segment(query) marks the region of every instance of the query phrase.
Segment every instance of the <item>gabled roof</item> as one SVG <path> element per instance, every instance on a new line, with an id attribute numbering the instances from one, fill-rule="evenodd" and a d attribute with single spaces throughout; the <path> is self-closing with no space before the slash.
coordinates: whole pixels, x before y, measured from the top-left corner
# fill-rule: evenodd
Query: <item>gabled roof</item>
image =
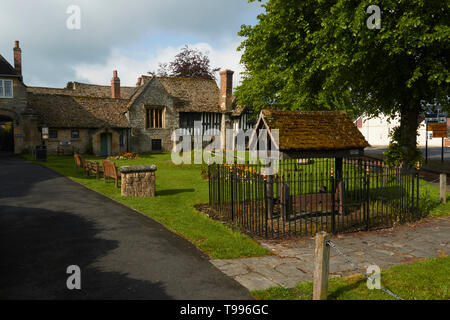
<path id="1" fill-rule="evenodd" d="M 157 81 L 174 101 L 175 106 L 178 112 L 212 112 L 221 113 L 222 111 L 219 105 L 219 90 L 215 81 L 202 79 L 171 77 L 162 77 L 142 75 L 142 83 L 132 95 L 128 104 L 128 108 L 132 106 L 133 104 L 146 89 L 152 81 Z"/>
<path id="2" fill-rule="evenodd" d="M 175 105 L 179 112 L 222 112 L 222 111 L 219 105 L 219 90 L 215 81 L 211 80 L 187 78 L 167 77 L 158 77 L 156 78 L 170 96 L 172 96 L 175 100 Z"/>
<path id="3" fill-rule="evenodd" d="M 130 127 L 124 114 L 129 108 L 147 88 L 155 78 L 174 100 L 177 111 L 182 112 L 221 112 L 219 105 L 219 90 L 215 81 L 211 80 L 180 78 L 153 77 L 143 76 L 143 84 L 137 87 L 121 87 L 121 99 L 111 99 L 111 87 L 107 86 L 87 84 L 76 82 L 69 82 L 65 88 L 27 87 L 29 105 L 41 116 L 41 122 L 52 127 L 81 127 L 85 128 L 110 127 L 119 127 L 123 128 Z"/>
<path id="4" fill-rule="evenodd" d="M 264 109 L 261 112 L 259 121 L 262 121 L 267 126 L 269 130 L 279 129 L 279 150 L 333 150 L 358 149 L 367 147 L 369 144 L 350 118 L 345 111 L 289 111 Z"/>
<path id="5" fill-rule="evenodd" d="M 129 124 L 124 114 L 127 110 L 126 105 L 128 100 L 122 99 L 87 97 L 56 94 L 43 94 L 28 92 L 28 104 L 39 114 L 40 122 L 50 127 L 61 128 L 100 128 L 104 127 L 115 128 L 128 128 Z"/>
<path id="6" fill-rule="evenodd" d="M 76 96 L 96 97 L 101 98 L 111 98 L 111 86 L 99 85 L 82 83 L 78 82 L 69 82 L 65 88 L 57 88 L 35 87 L 27 87 L 27 91 L 32 93 L 53 94 Z M 134 93 L 138 88 L 136 87 L 127 87 L 121 86 L 121 99 L 129 99 Z"/>
<path id="7" fill-rule="evenodd" d="M 0 55 L 0 75 L 5 76 L 9 76 L 20 77 L 20 75 L 14 68 L 4 57 Z"/>

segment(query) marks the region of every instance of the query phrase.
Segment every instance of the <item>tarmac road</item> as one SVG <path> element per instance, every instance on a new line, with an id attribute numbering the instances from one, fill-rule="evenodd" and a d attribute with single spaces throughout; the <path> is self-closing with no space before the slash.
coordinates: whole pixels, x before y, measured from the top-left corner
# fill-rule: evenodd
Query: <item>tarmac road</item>
<path id="1" fill-rule="evenodd" d="M 251 299 L 251 295 L 244 287 L 215 268 L 206 256 L 188 241 L 173 233 L 157 222 L 82 186 L 42 166 L 30 163 L 17 157 L 0 156 L 0 299 Z M 81 271 L 81 289 L 68 290 L 66 283 L 71 274 L 66 273 L 69 265 L 78 265 Z"/>

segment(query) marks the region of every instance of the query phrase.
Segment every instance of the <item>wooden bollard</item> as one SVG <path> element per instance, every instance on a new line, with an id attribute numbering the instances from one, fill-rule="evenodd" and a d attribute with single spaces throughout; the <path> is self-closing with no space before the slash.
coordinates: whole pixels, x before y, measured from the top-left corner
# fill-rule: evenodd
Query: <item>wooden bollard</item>
<path id="1" fill-rule="evenodd" d="M 446 194 L 447 176 L 445 173 L 441 173 L 440 176 L 440 200 L 442 203 L 446 203 Z"/>
<path id="2" fill-rule="evenodd" d="M 315 240 L 314 262 L 313 283 L 313 300 L 327 300 L 328 284 L 329 265 L 330 247 L 325 243 L 330 238 L 328 234 L 322 231 L 323 232 L 316 233 Z"/>

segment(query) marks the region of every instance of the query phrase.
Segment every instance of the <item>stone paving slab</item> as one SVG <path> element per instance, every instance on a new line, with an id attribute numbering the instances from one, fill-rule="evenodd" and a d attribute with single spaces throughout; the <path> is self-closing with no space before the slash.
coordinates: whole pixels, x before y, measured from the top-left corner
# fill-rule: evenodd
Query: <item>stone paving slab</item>
<path id="1" fill-rule="evenodd" d="M 404 225 L 389 229 L 333 236 L 330 240 L 361 269 L 366 270 L 369 265 L 375 264 L 384 269 L 400 264 L 410 263 L 427 258 L 450 255 L 450 217 L 442 218 L 428 218 L 414 224 Z M 294 287 L 298 281 L 312 281 L 313 268 L 314 237 L 303 237 L 284 240 L 261 240 L 260 244 L 270 250 L 274 255 L 263 257 L 246 258 L 223 260 L 210 260 L 216 267 L 226 274 L 239 282 L 250 290 L 266 289 L 273 286 Z M 330 275 L 339 277 L 352 275 L 357 272 L 350 265 L 331 248 L 330 257 Z"/>

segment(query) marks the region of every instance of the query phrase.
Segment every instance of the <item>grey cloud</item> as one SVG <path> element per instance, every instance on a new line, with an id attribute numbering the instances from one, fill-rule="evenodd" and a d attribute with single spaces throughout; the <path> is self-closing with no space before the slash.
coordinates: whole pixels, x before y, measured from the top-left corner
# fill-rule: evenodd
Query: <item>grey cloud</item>
<path id="1" fill-rule="evenodd" d="M 136 0 L 132 1 L 82 0 L 52 0 L 32 1 L 20 0 L 16 1 L 2 1 L 2 9 L 0 13 L 0 53 L 10 61 L 12 60 L 12 48 L 14 40 L 20 40 L 23 53 L 23 66 L 24 78 L 34 82 L 40 82 L 50 85 L 62 85 L 66 81 L 74 78 L 74 72 L 71 66 L 80 63 L 101 63 L 106 60 L 113 47 L 125 47 L 131 45 L 155 30 L 200 37 L 206 42 L 223 38 L 235 37 L 240 25 L 248 22 L 248 17 L 255 16 L 260 11 L 257 4 L 248 4 L 246 0 L 232 0 L 228 1 L 214 0 Z M 67 30 L 66 21 L 69 15 L 65 11 L 71 4 L 81 6 L 81 30 Z"/>

